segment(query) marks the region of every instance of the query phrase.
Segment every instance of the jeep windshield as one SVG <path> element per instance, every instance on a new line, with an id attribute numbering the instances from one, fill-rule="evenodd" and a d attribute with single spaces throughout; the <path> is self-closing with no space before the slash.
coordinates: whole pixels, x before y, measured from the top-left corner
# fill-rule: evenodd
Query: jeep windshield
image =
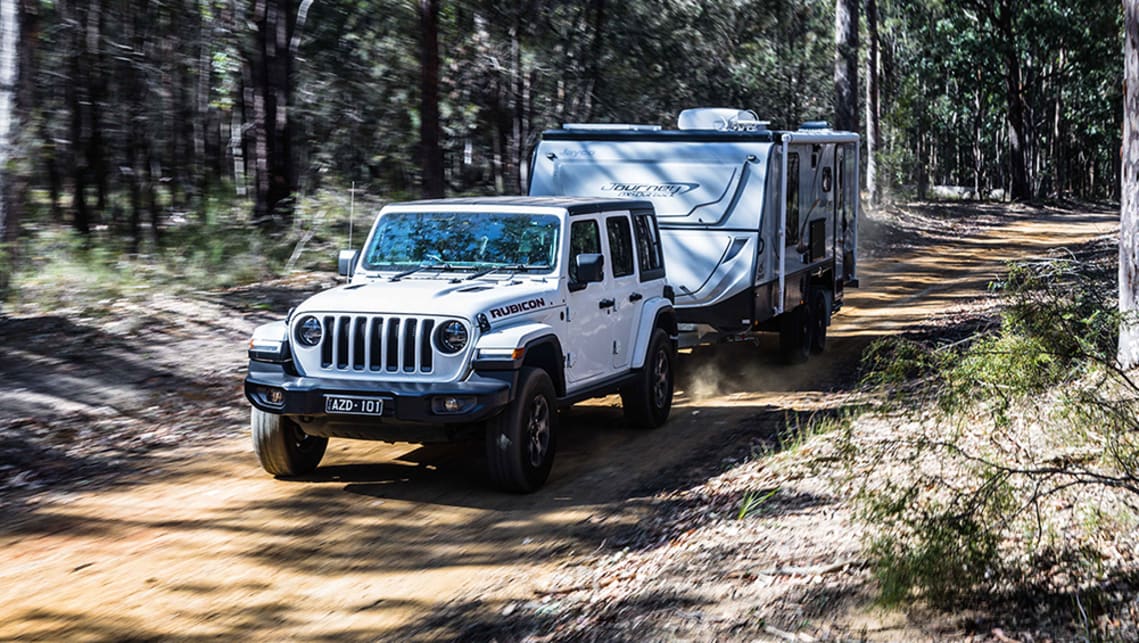
<path id="1" fill-rule="evenodd" d="M 560 226 L 558 217 L 548 214 L 464 212 L 390 212 L 381 217 L 374 235 L 364 253 L 364 269 L 376 271 L 394 270 L 408 275 L 419 271 L 463 271 L 486 274 L 498 271 L 548 273 L 555 269 Z"/>

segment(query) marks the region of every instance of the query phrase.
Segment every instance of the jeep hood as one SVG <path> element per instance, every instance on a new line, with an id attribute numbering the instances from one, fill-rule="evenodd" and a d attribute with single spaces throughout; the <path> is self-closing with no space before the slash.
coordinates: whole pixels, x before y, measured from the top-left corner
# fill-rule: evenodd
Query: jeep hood
<path id="1" fill-rule="evenodd" d="M 448 278 L 405 278 L 396 282 L 385 279 L 340 286 L 314 295 L 298 306 L 294 314 L 310 312 L 448 316 L 454 316 L 472 320 L 479 314 L 537 299 L 543 300 L 541 308 L 559 305 L 558 284 L 555 279 L 523 277 L 503 280 L 479 279 L 454 283 Z"/>

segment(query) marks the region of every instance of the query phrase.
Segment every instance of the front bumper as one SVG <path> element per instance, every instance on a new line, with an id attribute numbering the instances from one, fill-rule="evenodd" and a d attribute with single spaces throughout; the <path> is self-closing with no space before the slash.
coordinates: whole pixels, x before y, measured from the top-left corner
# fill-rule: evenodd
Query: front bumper
<path id="1" fill-rule="evenodd" d="M 244 385 L 245 395 L 253 406 L 268 413 L 303 416 L 323 416 L 357 422 L 363 421 L 438 424 L 450 424 L 476 422 L 492 417 L 511 401 L 511 392 L 516 389 L 517 371 L 474 372 L 466 381 L 450 383 L 400 383 L 381 380 L 371 381 L 348 380 L 302 376 L 289 372 L 284 365 L 251 361 Z M 346 416 L 325 413 L 325 395 L 363 396 L 383 399 L 383 413 L 379 416 Z M 461 398 L 464 402 L 462 410 L 456 413 L 444 413 L 435 408 L 435 399 L 447 397 Z M 270 402 L 270 392 L 280 396 L 280 402 Z"/>

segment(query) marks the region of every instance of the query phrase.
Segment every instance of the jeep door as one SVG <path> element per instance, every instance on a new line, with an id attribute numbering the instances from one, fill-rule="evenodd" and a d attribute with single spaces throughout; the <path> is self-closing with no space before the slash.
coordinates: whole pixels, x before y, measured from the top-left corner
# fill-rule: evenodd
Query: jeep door
<path id="1" fill-rule="evenodd" d="M 644 298 L 644 293 L 639 291 L 639 284 L 636 272 L 632 231 L 628 213 L 608 213 L 605 219 L 607 247 L 606 257 L 611 260 L 608 265 L 613 282 L 609 292 L 613 302 L 608 319 L 608 324 L 612 332 L 611 345 L 611 357 L 613 370 L 623 370 L 629 368 L 632 349 L 636 338 L 637 322 Z"/>
<path id="2" fill-rule="evenodd" d="M 578 280 L 576 265 L 577 256 L 583 254 L 603 254 L 601 229 L 602 224 L 598 217 L 575 217 L 571 221 L 569 241 L 568 268 L 569 281 L 567 337 L 563 339 L 563 345 L 569 356 L 566 372 L 567 383 L 576 386 L 601 379 L 611 373 L 611 348 L 612 332 L 610 327 L 614 298 L 611 288 L 609 259 L 606 255 L 602 281 L 591 283 L 583 283 Z"/>

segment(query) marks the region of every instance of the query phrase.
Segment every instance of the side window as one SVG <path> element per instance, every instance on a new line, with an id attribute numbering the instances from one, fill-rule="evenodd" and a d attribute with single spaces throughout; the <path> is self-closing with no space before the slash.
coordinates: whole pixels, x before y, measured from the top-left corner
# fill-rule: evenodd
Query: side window
<path id="1" fill-rule="evenodd" d="M 613 273 L 613 277 L 621 277 L 633 274 L 634 270 L 634 261 L 632 241 L 628 220 L 625 216 L 607 217 L 606 222 Z"/>
<path id="2" fill-rule="evenodd" d="M 598 222 L 594 220 L 581 220 L 572 222 L 570 240 L 570 253 L 568 271 L 571 282 L 578 282 L 576 263 L 576 259 L 579 254 L 601 253 L 601 246 Z"/>
<path id="3" fill-rule="evenodd" d="M 799 155 L 791 152 L 788 156 L 787 166 L 788 170 L 787 182 L 786 227 L 786 233 L 785 245 L 790 246 L 797 245 L 799 241 Z"/>
<path id="4" fill-rule="evenodd" d="M 655 222 L 651 216 L 646 214 L 638 214 L 633 217 L 635 239 L 637 248 L 640 273 L 640 279 L 644 281 L 662 278 L 664 274 L 664 265 L 661 256 L 661 251 L 659 235 Z"/>

